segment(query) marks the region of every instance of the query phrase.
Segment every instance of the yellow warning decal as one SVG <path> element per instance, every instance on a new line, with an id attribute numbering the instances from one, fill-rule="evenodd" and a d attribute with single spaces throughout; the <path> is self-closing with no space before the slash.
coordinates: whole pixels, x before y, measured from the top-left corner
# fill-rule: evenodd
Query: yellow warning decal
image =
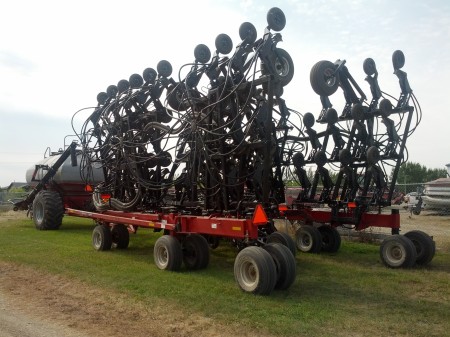
<path id="1" fill-rule="evenodd" d="M 241 231 L 241 227 L 232 227 L 232 230 L 235 231 Z"/>

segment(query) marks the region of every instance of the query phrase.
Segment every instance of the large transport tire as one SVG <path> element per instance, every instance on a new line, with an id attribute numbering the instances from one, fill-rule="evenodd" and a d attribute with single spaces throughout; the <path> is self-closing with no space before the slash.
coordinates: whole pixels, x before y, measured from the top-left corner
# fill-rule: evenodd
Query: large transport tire
<path id="1" fill-rule="evenodd" d="M 130 238 L 128 229 L 125 225 L 121 224 L 118 224 L 113 226 L 111 230 L 112 238 L 112 243 L 115 244 L 117 249 L 127 249 L 129 245 L 129 238 Z"/>
<path id="2" fill-rule="evenodd" d="M 416 249 L 417 256 L 416 263 L 419 265 L 425 265 L 429 263 L 433 258 L 435 254 L 435 243 L 430 235 L 424 232 L 419 230 L 414 230 L 404 234 L 404 236 L 411 240 L 414 245 Z"/>
<path id="3" fill-rule="evenodd" d="M 235 279 L 241 289 L 246 292 L 261 295 L 268 295 L 273 291 L 277 282 L 277 272 L 275 262 L 269 253 L 261 247 L 253 246 L 249 246 L 240 251 L 235 260 L 234 267 L 234 273 Z"/>
<path id="4" fill-rule="evenodd" d="M 295 280 L 296 276 L 296 262 L 295 258 L 287 246 L 279 243 L 268 243 L 263 248 L 269 253 L 273 259 L 275 263 L 277 274 L 277 281 L 275 285 L 275 289 L 283 290 L 287 289 L 292 285 Z"/>
<path id="5" fill-rule="evenodd" d="M 322 246 L 322 238 L 320 233 L 318 229 L 311 225 L 304 225 L 299 228 L 296 233 L 296 243 L 297 249 L 303 252 L 310 253 L 320 253 Z"/>
<path id="6" fill-rule="evenodd" d="M 37 229 L 42 230 L 54 230 L 59 229 L 62 223 L 62 219 L 64 214 L 64 209 L 61 197 L 56 191 L 42 190 L 36 196 L 33 202 L 32 208 L 33 214 L 33 220 Z"/>
<path id="7" fill-rule="evenodd" d="M 323 96 L 329 96 L 335 93 L 338 88 L 339 84 L 339 76 L 335 71 L 336 67 L 333 63 L 329 61 L 324 60 L 316 63 L 311 70 L 310 75 L 310 81 L 312 88 L 318 95 Z"/>
<path id="8" fill-rule="evenodd" d="M 416 261 L 417 256 L 416 249 L 412 241 L 406 237 L 401 235 L 392 235 L 383 240 L 380 247 L 380 256 L 383 262 L 387 267 L 394 268 L 409 268 L 413 267 Z"/>
<path id="9" fill-rule="evenodd" d="M 183 260 L 185 265 L 188 270 L 195 270 L 202 269 L 207 267 L 209 263 L 210 254 L 209 253 L 209 246 L 208 242 L 205 237 L 197 234 L 192 234 L 187 236 L 183 242 L 182 246 L 183 256 Z"/>
<path id="10" fill-rule="evenodd" d="M 98 225 L 94 228 L 92 236 L 92 243 L 95 250 L 100 251 L 104 251 L 109 250 L 111 249 L 113 240 L 111 230 L 108 226 L 102 225 Z"/>
<path id="11" fill-rule="evenodd" d="M 338 251 L 340 247 L 341 243 L 341 237 L 337 229 L 329 225 L 323 225 L 319 227 L 318 228 L 318 229 L 321 235 L 322 241 L 322 248 L 321 246 L 322 251 L 333 253 Z"/>
<path id="12" fill-rule="evenodd" d="M 279 243 L 285 246 L 290 250 L 294 257 L 295 257 L 297 250 L 295 242 L 288 233 L 277 231 L 270 234 L 267 239 L 267 243 Z"/>
<path id="13" fill-rule="evenodd" d="M 180 242 L 174 236 L 164 235 L 156 241 L 154 248 L 154 260 L 156 265 L 159 269 L 172 271 L 176 271 L 180 270 L 183 261 L 183 257 L 182 248 Z"/>

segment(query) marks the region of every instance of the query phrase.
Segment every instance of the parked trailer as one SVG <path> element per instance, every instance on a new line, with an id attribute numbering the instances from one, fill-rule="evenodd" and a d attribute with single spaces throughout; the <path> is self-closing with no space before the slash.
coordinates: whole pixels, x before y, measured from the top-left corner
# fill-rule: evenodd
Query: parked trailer
<path id="1" fill-rule="evenodd" d="M 266 236 L 261 237 L 261 231 L 264 232 L 269 221 L 262 206 L 257 204 L 254 212 L 248 218 L 236 218 L 210 215 L 209 216 L 182 215 L 174 213 L 157 213 L 153 214 L 115 211 L 110 210 L 100 213 L 67 208 L 66 215 L 93 219 L 97 224 L 93 231 L 92 238 L 93 247 L 98 251 L 109 250 L 114 243 L 118 249 L 128 248 L 130 232 L 136 232 L 139 227 L 152 229 L 156 231 L 164 231 L 164 235 L 157 239 L 154 248 L 154 262 L 160 270 L 180 271 L 183 261 L 186 268 L 190 270 L 202 269 L 208 267 L 210 245 L 207 238 L 225 238 L 240 242 L 239 247 L 245 247 L 237 255 L 234 266 L 234 273 L 236 281 L 242 290 L 257 294 L 269 294 L 275 289 L 288 289 L 295 280 L 296 276 L 295 244 L 289 236 L 280 232 L 274 232 Z"/>

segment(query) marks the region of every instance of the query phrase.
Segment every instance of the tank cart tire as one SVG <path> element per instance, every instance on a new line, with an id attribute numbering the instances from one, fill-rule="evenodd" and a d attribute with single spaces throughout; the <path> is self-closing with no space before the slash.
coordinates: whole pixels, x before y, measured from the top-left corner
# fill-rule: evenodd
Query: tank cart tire
<path id="1" fill-rule="evenodd" d="M 33 220 L 36 228 L 40 230 L 56 230 L 61 226 L 64 213 L 64 209 L 61 197 L 58 192 L 46 190 L 41 190 L 36 196 L 33 202 Z"/>
<path id="2" fill-rule="evenodd" d="M 425 265 L 429 263 L 433 258 L 435 254 L 435 243 L 430 235 L 424 232 L 419 230 L 414 230 L 404 234 L 404 236 L 411 240 L 415 247 L 417 255 L 416 263 L 419 265 Z"/>
<path id="3" fill-rule="evenodd" d="M 335 65 L 329 61 L 324 60 L 316 63 L 311 70 L 310 75 L 310 82 L 313 89 L 318 95 L 323 96 L 329 96 L 335 93 L 339 85 L 339 77 L 337 73 L 335 73 Z"/>
<path id="4" fill-rule="evenodd" d="M 112 239 L 112 243 L 116 245 L 117 249 L 127 249 L 129 245 L 129 238 L 130 238 L 128 229 L 125 225 L 121 224 L 117 224 L 111 229 Z"/>
<path id="5" fill-rule="evenodd" d="M 295 242 L 291 237 L 289 234 L 283 232 L 277 231 L 270 234 L 267 239 L 267 243 L 279 243 L 285 246 L 290 250 L 294 257 L 296 254 L 297 250 Z"/>
<path id="6" fill-rule="evenodd" d="M 383 262 L 387 267 L 394 268 L 411 268 L 415 264 L 417 256 L 416 249 L 412 241 L 406 237 L 401 235 L 392 235 L 383 240 L 380 247 L 380 256 Z"/>
<path id="7" fill-rule="evenodd" d="M 157 239 L 154 248 L 154 260 L 156 265 L 159 269 L 172 271 L 176 271 L 180 270 L 183 259 L 182 248 L 180 242 L 174 236 L 165 235 Z"/>
<path id="8" fill-rule="evenodd" d="M 269 295 L 273 290 L 277 281 L 277 273 L 275 263 L 272 257 L 267 251 L 260 247 L 254 246 L 249 246 L 240 251 L 235 260 L 234 267 L 234 273 L 235 279 L 241 289 L 246 292 L 261 295 Z"/>
<path id="9" fill-rule="evenodd" d="M 341 237 L 337 229 L 329 225 L 323 225 L 318 228 L 318 229 L 321 235 L 322 241 L 322 245 L 321 249 L 326 252 L 333 253 L 338 251 L 340 247 L 341 243 Z"/>
<path id="10" fill-rule="evenodd" d="M 182 244 L 183 258 L 184 263 L 187 269 L 192 270 L 204 269 L 208 266 L 210 254 L 209 253 L 209 245 L 207 240 L 203 236 L 196 234 L 191 234 L 186 237 Z"/>
<path id="11" fill-rule="evenodd" d="M 296 276 L 296 261 L 294 256 L 288 247 L 282 244 L 278 243 L 268 243 L 263 247 L 271 256 L 275 263 L 277 274 L 277 281 L 275 285 L 275 289 L 283 290 L 288 289 L 292 285 L 295 280 Z"/>
<path id="12" fill-rule="evenodd" d="M 299 228 L 296 233 L 296 245 L 297 249 L 303 252 L 310 253 L 318 253 L 321 251 L 322 243 L 322 238 L 319 230 L 311 225 L 304 225 Z"/>
<path id="13" fill-rule="evenodd" d="M 99 251 L 103 251 L 110 250 L 112 246 L 112 235 L 111 230 L 108 226 L 102 225 L 98 225 L 94 228 L 92 236 L 92 243 L 95 250 Z"/>

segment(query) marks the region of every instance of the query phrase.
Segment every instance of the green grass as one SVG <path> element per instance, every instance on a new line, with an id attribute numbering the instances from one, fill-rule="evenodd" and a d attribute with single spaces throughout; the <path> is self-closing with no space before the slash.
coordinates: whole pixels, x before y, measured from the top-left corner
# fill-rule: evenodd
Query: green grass
<path id="1" fill-rule="evenodd" d="M 248 329 L 259 329 L 281 336 L 348 336 L 352 335 L 369 336 L 446 336 L 450 330 L 450 252 L 439 252 L 429 267 L 410 270 L 394 270 L 386 268 L 380 263 L 378 245 L 344 241 L 339 253 L 317 255 L 297 254 L 297 280 L 288 291 L 275 291 L 271 296 L 255 296 L 241 292 L 234 281 L 233 266 L 236 250 L 225 243 L 212 252 L 210 264 L 207 269 L 195 272 L 183 271 L 176 273 L 158 270 L 153 262 L 153 245 L 159 234 L 141 228 L 136 235 L 132 235 L 129 249 L 123 251 L 95 252 L 89 242 L 93 226 L 92 221 L 65 216 L 63 225 L 59 231 L 37 231 L 30 220 L 16 220 L 0 224 L 0 260 L 23 264 L 48 272 L 65 275 L 92 284 L 124 292 L 150 306 L 155 302 L 165 302 L 176 306 L 189 313 L 199 313 L 225 323 L 229 322 L 244 326 Z"/>

